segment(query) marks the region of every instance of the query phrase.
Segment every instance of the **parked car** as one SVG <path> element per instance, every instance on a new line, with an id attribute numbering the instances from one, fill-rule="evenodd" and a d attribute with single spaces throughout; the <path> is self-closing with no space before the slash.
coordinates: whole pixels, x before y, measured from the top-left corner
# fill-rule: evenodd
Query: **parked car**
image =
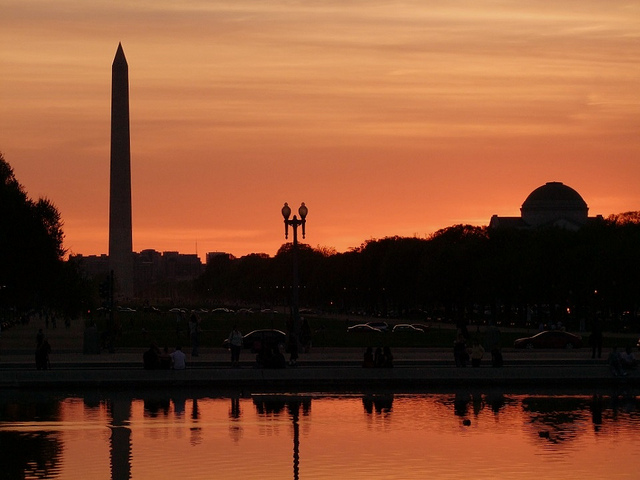
<path id="1" fill-rule="evenodd" d="M 430 326 L 425 324 L 417 323 L 412 323 L 414 324 L 410 324 L 414 327 L 422 330 L 425 332 L 429 331 L 430 330 Z"/>
<path id="2" fill-rule="evenodd" d="M 530 337 L 516 339 L 513 346 L 516 348 L 526 348 L 530 349 L 537 348 L 578 348 L 582 347 L 582 338 L 579 336 L 568 332 L 556 330 L 549 331 L 544 331 Z"/>
<path id="3" fill-rule="evenodd" d="M 389 326 L 387 322 L 381 321 L 371 321 L 366 323 L 366 324 L 383 332 L 387 332 L 389 330 Z"/>
<path id="4" fill-rule="evenodd" d="M 211 310 L 211 313 L 216 314 L 235 313 L 233 312 L 234 311 L 224 307 L 218 307 Z"/>
<path id="5" fill-rule="evenodd" d="M 392 329 L 392 333 L 425 333 L 425 330 L 411 324 L 396 324 Z"/>
<path id="6" fill-rule="evenodd" d="M 350 333 L 382 333 L 382 330 L 379 329 L 368 324 L 358 324 L 347 328 L 347 332 Z"/>
<path id="7" fill-rule="evenodd" d="M 259 329 L 243 335 L 243 345 L 245 349 L 249 349 L 254 353 L 261 351 L 264 344 L 267 348 L 272 347 L 286 346 L 287 337 L 285 333 L 276 329 Z M 229 348 L 229 342 L 227 338 L 223 342 L 223 348 Z"/>

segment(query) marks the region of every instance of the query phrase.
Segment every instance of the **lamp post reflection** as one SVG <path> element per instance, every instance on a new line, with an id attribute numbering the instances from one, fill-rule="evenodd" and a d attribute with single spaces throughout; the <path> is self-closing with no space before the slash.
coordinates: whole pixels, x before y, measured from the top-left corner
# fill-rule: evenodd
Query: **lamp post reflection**
<path id="1" fill-rule="evenodd" d="M 293 476 L 294 480 L 299 480 L 300 460 L 300 426 L 299 422 L 300 416 L 300 410 L 302 407 L 302 416 L 309 416 L 311 405 L 311 398 L 302 396 L 288 396 L 267 395 L 263 396 L 256 396 L 252 399 L 258 415 L 275 416 L 281 415 L 285 408 L 291 419 L 292 423 L 293 445 Z"/>
<path id="2" fill-rule="evenodd" d="M 288 409 L 291 416 L 293 429 L 293 476 L 294 480 L 299 480 L 299 475 L 300 452 L 299 450 L 300 446 L 299 429 L 299 418 L 300 402 L 290 402 L 288 405 Z"/>
<path id="3" fill-rule="evenodd" d="M 295 214 L 291 220 L 291 209 L 285 201 L 281 211 L 284 219 L 285 235 L 285 239 L 288 239 L 288 230 L 290 225 L 293 230 L 292 257 L 293 261 L 292 308 L 292 325 L 290 329 L 290 346 L 292 349 L 291 359 L 293 363 L 297 358 L 297 346 L 301 336 L 301 321 L 299 311 L 299 284 L 298 261 L 298 240 L 297 231 L 298 227 L 302 227 L 302 238 L 305 239 L 305 228 L 308 209 L 303 201 L 298 209 L 299 219 Z"/>

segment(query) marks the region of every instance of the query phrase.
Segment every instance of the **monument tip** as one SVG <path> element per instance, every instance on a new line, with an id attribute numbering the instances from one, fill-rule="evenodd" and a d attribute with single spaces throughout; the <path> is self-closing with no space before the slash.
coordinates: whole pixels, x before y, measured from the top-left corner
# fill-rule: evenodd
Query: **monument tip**
<path id="1" fill-rule="evenodd" d="M 113 64 L 127 64 L 126 58 L 124 52 L 121 42 L 119 42 L 118 46 L 114 60 Z"/>

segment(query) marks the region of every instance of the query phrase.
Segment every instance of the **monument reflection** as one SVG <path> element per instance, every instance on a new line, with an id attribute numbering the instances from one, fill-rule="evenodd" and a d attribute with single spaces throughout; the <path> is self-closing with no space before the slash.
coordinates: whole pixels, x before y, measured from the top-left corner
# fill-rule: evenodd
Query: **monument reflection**
<path id="1" fill-rule="evenodd" d="M 0 459 L 4 468 L 0 478 L 109 478 L 117 480 L 165 477 L 194 478 L 326 478 L 332 476 L 368 479 L 384 472 L 385 478 L 412 479 L 430 477 L 467 478 L 472 470 L 476 478 L 495 478 L 496 472 L 505 478 L 574 477 L 579 470 L 581 478 L 620 478 L 635 476 L 640 444 L 637 434 L 640 423 L 639 398 L 630 393 L 601 392 L 586 394 L 510 394 L 506 392 L 461 391 L 446 393 L 403 394 L 397 393 L 277 395 L 212 395 L 208 392 L 156 392 L 104 394 L 93 392 L 75 396 L 8 391 L 0 393 Z"/>

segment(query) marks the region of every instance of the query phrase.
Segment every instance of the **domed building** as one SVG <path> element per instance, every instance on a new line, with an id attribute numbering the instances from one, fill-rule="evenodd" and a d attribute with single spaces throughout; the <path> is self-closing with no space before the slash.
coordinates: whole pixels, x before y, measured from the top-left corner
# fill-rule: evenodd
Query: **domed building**
<path id="1" fill-rule="evenodd" d="M 521 217 L 501 217 L 493 214 L 489 224 L 490 228 L 536 228 L 552 226 L 564 228 L 575 231 L 590 221 L 601 217 L 588 217 L 588 206 L 579 193 L 570 187 L 560 182 L 549 182 L 537 188 L 527 197 L 521 207 Z"/>

